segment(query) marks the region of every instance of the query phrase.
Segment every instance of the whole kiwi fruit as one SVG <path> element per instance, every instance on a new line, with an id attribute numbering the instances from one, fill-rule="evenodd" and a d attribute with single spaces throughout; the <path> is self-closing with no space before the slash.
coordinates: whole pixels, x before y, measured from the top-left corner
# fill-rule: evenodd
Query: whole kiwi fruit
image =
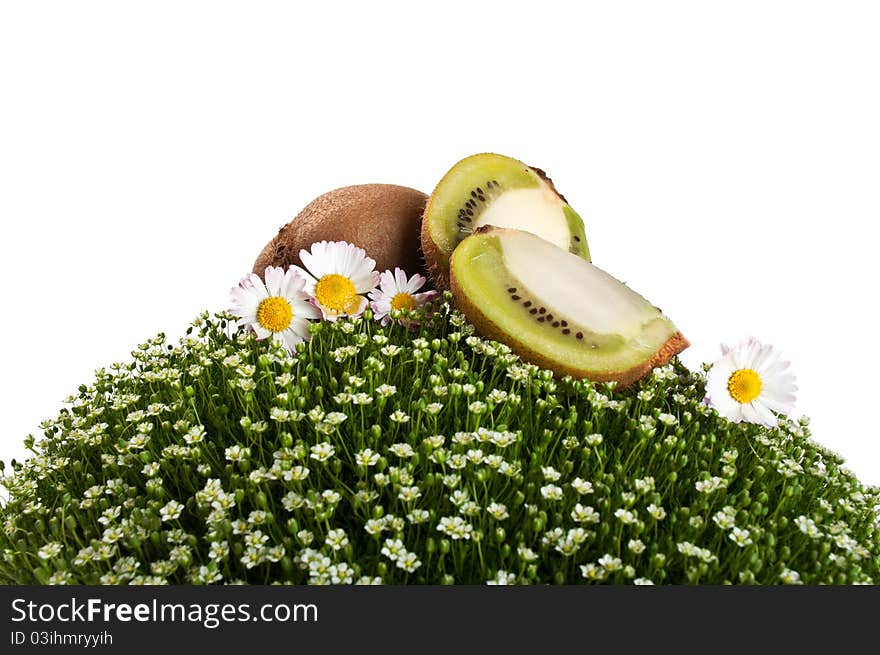
<path id="1" fill-rule="evenodd" d="M 420 225 L 428 195 L 408 187 L 389 184 L 363 184 L 338 188 L 315 198 L 292 220 L 280 229 L 273 239 L 264 247 L 254 263 L 253 272 L 262 277 L 268 265 L 286 268 L 291 264 L 302 266 L 299 254 L 301 249 L 308 250 L 313 243 L 321 241 L 346 241 L 364 249 L 367 255 L 375 260 L 377 271 L 392 270 L 399 266 L 409 275 L 426 272 L 420 248 Z"/>

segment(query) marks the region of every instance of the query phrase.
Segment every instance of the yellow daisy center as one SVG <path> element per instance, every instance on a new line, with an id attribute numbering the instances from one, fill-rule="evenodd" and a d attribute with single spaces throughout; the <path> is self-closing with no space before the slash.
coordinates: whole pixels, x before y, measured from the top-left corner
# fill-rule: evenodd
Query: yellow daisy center
<path id="1" fill-rule="evenodd" d="M 272 332 L 280 332 L 287 328 L 291 323 L 293 316 L 293 311 L 289 302 L 285 299 L 281 297 L 269 297 L 261 301 L 257 309 L 257 320 L 262 327 Z"/>
<path id="2" fill-rule="evenodd" d="M 412 310 L 416 308 L 416 302 L 413 296 L 408 293 L 402 292 L 396 294 L 392 299 L 390 303 L 392 310 Z"/>
<path id="3" fill-rule="evenodd" d="M 732 398 L 738 402 L 743 404 L 751 402 L 760 395 L 762 388 L 762 382 L 760 377 L 757 372 L 751 369 L 739 369 L 730 376 L 727 387 Z"/>
<path id="4" fill-rule="evenodd" d="M 337 274 L 328 274 L 319 279 L 315 287 L 315 297 L 321 305 L 337 312 L 353 311 L 357 307 L 358 299 L 355 287 L 351 280 L 344 276 Z"/>

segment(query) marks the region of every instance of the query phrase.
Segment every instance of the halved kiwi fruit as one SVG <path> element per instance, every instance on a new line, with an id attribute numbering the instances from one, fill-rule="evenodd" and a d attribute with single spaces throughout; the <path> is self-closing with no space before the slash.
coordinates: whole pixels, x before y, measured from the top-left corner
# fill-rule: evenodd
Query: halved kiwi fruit
<path id="1" fill-rule="evenodd" d="M 550 242 L 524 231 L 489 227 L 482 227 L 456 247 L 452 256 L 450 270 L 451 287 L 456 303 L 483 336 L 505 343 L 524 359 L 563 375 L 567 374 L 596 381 L 617 381 L 621 387 L 631 384 L 687 347 L 689 343 L 659 309 L 621 282 L 579 256 L 561 250 Z"/>
<path id="2" fill-rule="evenodd" d="M 471 156 L 459 161 L 442 179 L 430 197 L 422 220 L 421 231 L 422 249 L 435 286 L 442 289 L 448 288 L 449 259 L 456 246 L 479 227 L 489 225 L 528 231 L 589 262 L 590 258 L 582 220 L 555 188 L 543 171 L 506 156 L 486 153 Z"/>

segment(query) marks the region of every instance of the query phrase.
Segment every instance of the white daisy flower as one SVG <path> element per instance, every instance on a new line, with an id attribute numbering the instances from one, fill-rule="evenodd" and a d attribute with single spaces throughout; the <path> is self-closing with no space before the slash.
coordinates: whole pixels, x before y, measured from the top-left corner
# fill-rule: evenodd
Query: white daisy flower
<path id="1" fill-rule="evenodd" d="M 312 244 L 310 252 L 304 249 L 299 252 L 300 258 L 305 267 L 290 266 L 306 278 L 305 290 L 314 300 L 326 319 L 335 320 L 341 316 L 358 316 L 367 308 L 367 299 L 362 295 L 374 289 L 379 279 L 379 273 L 375 271 L 375 260 L 368 257 L 363 249 L 344 241 L 332 242 L 322 241 Z"/>
<path id="2" fill-rule="evenodd" d="M 732 350 L 722 345 L 722 358 L 714 364 L 707 375 L 706 402 L 713 407 L 723 416 L 736 423 L 745 421 L 772 427 L 777 427 L 777 418 L 773 412 L 788 413 L 794 408 L 796 386 L 794 375 L 787 370 L 790 362 L 780 361 L 778 353 L 769 345 L 763 345 L 751 337 Z"/>
<path id="3" fill-rule="evenodd" d="M 265 284 L 256 273 L 247 274 L 231 292 L 233 305 L 229 312 L 239 318 L 238 326 L 251 326 L 259 339 L 271 338 L 285 345 L 291 352 L 295 345 L 310 338 L 309 327 L 309 320 L 320 318 L 320 313 L 309 301 L 309 296 L 304 290 L 306 280 L 291 268 L 285 272 L 282 268 L 269 266 L 265 270 Z"/>
<path id="4" fill-rule="evenodd" d="M 393 274 L 389 269 L 382 273 L 379 279 L 379 288 L 370 292 L 371 307 L 377 320 L 381 320 L 382 325 L 388 325 L 391 321 L 391 311 L 396 310 L 412 310 L 422 306 L 428 301 L 436 297 L 439 292 L 431 291 L 416 293 L 428 281 L 424 276 L 416 274 L 409 278 L 401 268 L 395 268 Z"/>

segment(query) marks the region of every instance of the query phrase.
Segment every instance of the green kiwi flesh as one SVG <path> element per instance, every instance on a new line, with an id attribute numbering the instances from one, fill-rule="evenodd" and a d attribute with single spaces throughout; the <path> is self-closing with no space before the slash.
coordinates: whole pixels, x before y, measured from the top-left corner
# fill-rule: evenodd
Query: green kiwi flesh
<path id="1" fill-rule="evenodd" d="M 607 273 L 576 255 L 563 251 L 551 243 L 525 231 L 484 227 L 458 245 L 451 258 L 450 281 L 456 304 L 483 336 L 505 343 L 524 359 L 564 375 L 600 381 L 617 381 L 622 387 L 631 384 L 657 367 L 666 363 L 689 344 L 669 319 L 643 297 Z"/>
<path id="2" fill-rule="evenodd" d="M 542 171 L 506 156 L 487 153 L 470 156 L 460 161 L 444 176 L 429 199 L 422 222 L 422 249 L 435 282 L 442 288 L 448 287 L 449 258 L 457 245 L 481 226 L 490 225 L 528 231 L 589 262 L 590 256 L 582 219 L 556 190 L 551 181 Z"/>

